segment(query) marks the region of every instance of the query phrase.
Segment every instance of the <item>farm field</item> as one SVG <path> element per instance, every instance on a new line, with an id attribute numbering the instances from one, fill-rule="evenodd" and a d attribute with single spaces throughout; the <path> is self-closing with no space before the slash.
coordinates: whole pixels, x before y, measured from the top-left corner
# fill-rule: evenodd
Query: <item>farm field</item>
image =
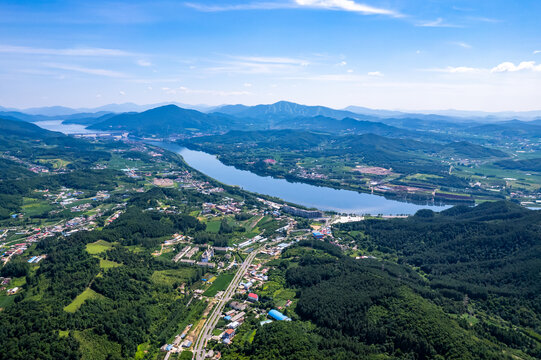
<path id="1" fill-rule="evenodd" d="M 234 277 L 234 274 L 221 274 L 211 285 L 203 294 L 204 296 L 213 297 L 220 291 L 221 291 L 225 290 Z"/>

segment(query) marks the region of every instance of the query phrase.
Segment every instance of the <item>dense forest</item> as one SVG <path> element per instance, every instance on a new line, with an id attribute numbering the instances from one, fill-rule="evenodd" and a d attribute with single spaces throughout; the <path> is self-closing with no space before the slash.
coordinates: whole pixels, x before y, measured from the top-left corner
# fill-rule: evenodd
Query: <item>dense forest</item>
<path id="1" fill-rule="evenodd" d="M 45 239 L 37 245 L 36 252 L 48 255 L 38 269 L 30 269 L 26 262 L 13 262 L 2 269 L 2 276 L 26 276 L 25 291 L 17 296 L 15 303 L 3 311 L 0 316 L 0 359 L 80 359 L 85 346 L 102 346 L 103 359 L 117 359 L 133 357 L 139 344 L 149 342 L 159 347 L 178 331 L 179 327 L 195 313 L 199 314 L 205 307 L 204 303 L 193 301 L 187 306 L 188 298 L 181 295 L 177 289 L 181 282 L 192 283 L 202 276 L 202 270 L 156 259 L 147 252 L 132 252 L 121 243 L 146 245 L 145 239 L 153 239 L 178 230 L 200 229 L 200 224 L 195 218 L 185 215 L 168 215 L 143 211 L 133 205 L 117 223 L 101 231 L 79 232 L 70 236 Z M 97 255 L 91 255 L 86 250 L 86 245 L 99 239 L 118 241 L 117 245 Z M 173 286 L 155 281 L 153 274 L 172 271 L 180 274 Z M 90 292 L 95 295 L 88 299 L 74 312 L 66 311 L 66 307 L 82 292 Z M 102 260 L 114 266 L 103 268 Z"/>
<path id="2" fill-rule="evenodd" d="M 411 359 L 508 359 L 515 358 L 532 359 L 541 357 L 541 345 L 535 324 L 521 324 L 518 328 L 510 322 L 496 321 L 498 314 L 491 312 L 492 301 L 472 293 L 472 299 L 468 301 L 469 290 L 462 290 L 459 299 L 441 291 L 440 282 L 426 279 L 410 265 L 370 259 L 358 260 L 343 254 L 338 246 L 319 241 L 304 241 L 289 249 L 283 254 L 271 276 L 274 281 L 282 281 L 287 288 L 294 289 L 297 295 L 296 307 L 284 310 L 294 322 L 276 322 L 258 327 L 253 342 L 225 349 L 224 359 L 243 359 L 247 358 L 266 359 L 378 359 L 382 358 Z M 478 316 L 479 321 L 470 322 L 472 307 L 487 317 Z"/>

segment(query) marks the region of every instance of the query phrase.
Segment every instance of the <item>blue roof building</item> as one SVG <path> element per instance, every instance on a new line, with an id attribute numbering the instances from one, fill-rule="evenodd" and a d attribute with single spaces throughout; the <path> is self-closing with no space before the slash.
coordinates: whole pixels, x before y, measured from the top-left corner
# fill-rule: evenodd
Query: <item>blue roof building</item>
<path id="1" fill-rule="evenodd" d="M 290 321 L 292 320 L 280 312 L 274 309 L 273 308 L 270 312 L 269 310 L 268 316 L 269 316 L 276 320 L 280 321 L 283 320 Z"/>

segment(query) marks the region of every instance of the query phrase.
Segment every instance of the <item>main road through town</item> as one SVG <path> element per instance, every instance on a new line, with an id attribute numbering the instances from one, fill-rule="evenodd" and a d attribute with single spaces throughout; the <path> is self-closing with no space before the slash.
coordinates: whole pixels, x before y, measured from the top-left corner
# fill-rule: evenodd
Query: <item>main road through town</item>
<path id="1" fill-rule="evenodd" d="M 207 319 L 196 340 L 194 346 L 194 360 L 203 360 L 205 357 L 205 349 L 206 343 L 210 337 L 220 317 L 226 303 L 231 299 L 244 275 L 248 268 L 259 251 L 259 249 L 254 249 L 246 258 L 236 273 L 233 279 L 225 291 L 222 297 L 214 308 L 210 315 Z"/>

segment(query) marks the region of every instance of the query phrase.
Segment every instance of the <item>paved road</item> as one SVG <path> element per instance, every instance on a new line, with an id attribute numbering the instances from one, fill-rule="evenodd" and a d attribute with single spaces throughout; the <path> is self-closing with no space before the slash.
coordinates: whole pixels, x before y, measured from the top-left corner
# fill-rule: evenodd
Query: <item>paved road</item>
<path id="1" fill-rule="evenodd" d="M 200 332 L 195 342 L 193 351 L 195 360 L 203 360 L 205 357 L 205 349 L 206 343 L 210 337 L 220 317 L 226 303 L 231 299 L 237 288 L 243 276 L 260 249 L 256 249 L 250 253 L 240 267 L 220 300 L 211 313 Z"/>

